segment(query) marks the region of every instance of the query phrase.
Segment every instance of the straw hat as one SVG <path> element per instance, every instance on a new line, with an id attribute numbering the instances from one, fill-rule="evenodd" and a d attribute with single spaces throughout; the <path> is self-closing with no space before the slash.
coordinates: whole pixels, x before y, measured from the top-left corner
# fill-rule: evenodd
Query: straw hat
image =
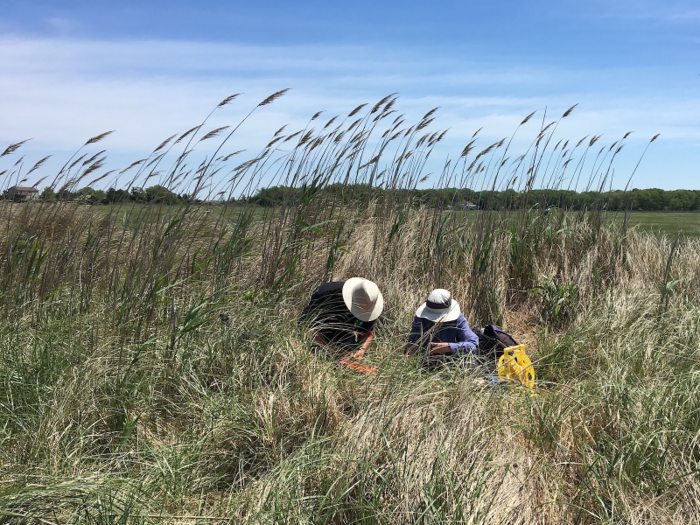
<path id="1" fill-rule="evenodd" d="M 345 304 L 352 314 L 358 319 L 362 321 L 372 321 L 378 318 L 381 314 L 383 309 L 384 303 L 382 295 L 375 283 L 363 278 L 354 277 L 347 280 L 343 286 L 342 293 Z"/>
<path id="2" fill-rule="evenodd" d="M 434 322 L 447 322 L 456 320 L 460 314 L 460 307 L 458 303 L 452 299 L 450 294 L 447 290 L 441 289 L 435 289 L 429 295 L 427 301 L 420 306 L 416 311 L 416 316 L 422 318 L 430 320 Z"/>

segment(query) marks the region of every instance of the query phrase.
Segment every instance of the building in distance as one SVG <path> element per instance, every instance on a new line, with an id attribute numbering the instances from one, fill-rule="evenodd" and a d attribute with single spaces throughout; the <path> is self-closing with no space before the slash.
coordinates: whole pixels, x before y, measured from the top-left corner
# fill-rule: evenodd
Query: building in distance
<path id="1" fill-rule="evenodd" d="M 6 194 L 6 199 L 16 202 L 24 202 L 29 200 L 37 196 L 38 190 L 33 187 L 28 187 L 14 186 L 7 189 Z"/>
<path id="2" fill-rule="evenodd" d="M 457 205 L 457 207 L 463 210 L 476 210 L 478 209 L 477 205 L 472 202 L 467 200 L 462 202 Z"/>

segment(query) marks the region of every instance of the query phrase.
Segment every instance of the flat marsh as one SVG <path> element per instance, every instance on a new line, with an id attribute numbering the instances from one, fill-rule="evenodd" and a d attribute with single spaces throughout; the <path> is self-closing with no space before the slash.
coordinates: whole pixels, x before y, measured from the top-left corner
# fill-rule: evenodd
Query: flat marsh
<path id="1" fill-rule="evenodd" d="M 646 231 L 658 234 L 664 234 L 670 237 L 673 237 L 680 233 L 682 237 L 696 238 L 700 238 L 700 213 L 694 212 L 642 212 L 634 211 L 629 213 L 629 222 L 630 226 L 635 226 L 641 231 Z M 620 213 L 617 220 L 623 220 L 624 213 Z"/>

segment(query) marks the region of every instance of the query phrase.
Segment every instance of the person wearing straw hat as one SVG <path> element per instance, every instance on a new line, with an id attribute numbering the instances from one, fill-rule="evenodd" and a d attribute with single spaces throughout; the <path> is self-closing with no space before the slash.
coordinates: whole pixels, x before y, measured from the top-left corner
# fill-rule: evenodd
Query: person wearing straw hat
<path id="1" fill-rule="evenodd" d="M 354 358 L 361 359 L 372 342 L 374 325 L 382 312 L 384 303 L 382 294 L 375 283 L 363 278 L 355 277 L 344 281 L 327 282 L 318 287 L 313 293 L 301 316 L 301 322 L 314 332 L 314 344 L 328 349 L 333 353 L 344 355 L 351 353 Z"/>
<path id="2" fill-rule="evenodd" d="M 425 349 L 428 356 L 449 355 L 464 355 L 477 352 L 479 342 L 477 336 L 470 328 L 465 317 L 461 312 L 459 304 L 451 296 L 450 292 L 444 289 L 435 289 L 429 295 L 426 301 L 416 310 L 406 350 L 411 353 L 421 349 Z"/>

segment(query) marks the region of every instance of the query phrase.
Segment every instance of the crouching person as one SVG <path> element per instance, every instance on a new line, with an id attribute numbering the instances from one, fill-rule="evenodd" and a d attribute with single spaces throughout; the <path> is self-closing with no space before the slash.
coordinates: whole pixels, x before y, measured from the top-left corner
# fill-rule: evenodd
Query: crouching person
<path id="1" fill-rule="evenodd" d="M 324 348 L 335 358 L 352 358 L 361 359 L 370 345 L 373 338 L 373 331 L 376 321 L 382 313 L 384 303 L 382 295 L 375 283 L 366 279 L 356 277 L 345 281 L 331 282 L 321 285 L 314 291 L 308 304 L 303 311 L 301 319 L 302 324 L 312 331 L 314 346 Z"/>
<path id="2" fill-rule="evenodd" d="M 443 289 L 435 289 L 429 295 L 426 302 L 417 309 L 412 323 L 411 332 L 405 350 L 410 353 L 421 352 L 424 356 L 424 364 L 430 366 L 452 360 L 453 356 L 463 356 L 478 352 L 479 341 L 476 335 L 470 328 L 465 317 L 461 312 L 459 304 L 453 299 L 448 291 Z"/>

